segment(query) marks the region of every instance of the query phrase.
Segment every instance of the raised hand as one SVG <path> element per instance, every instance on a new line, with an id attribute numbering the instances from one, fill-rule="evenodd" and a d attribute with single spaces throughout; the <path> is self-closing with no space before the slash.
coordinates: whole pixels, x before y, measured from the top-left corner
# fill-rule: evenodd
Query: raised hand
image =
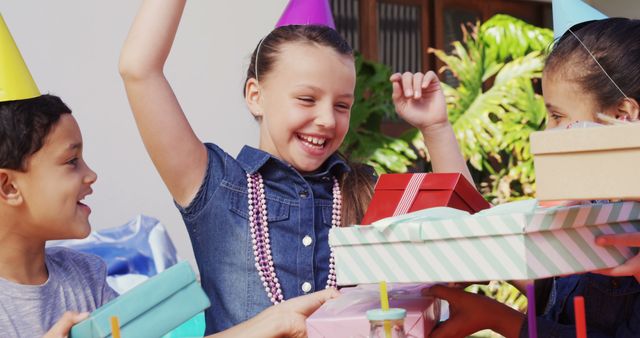
<path id="1" fill-rule="evenodd" d="M 396 108 L 397 113 L 407 122 L 424 132 L 432 127 L 448 123 L 445 98 L 440 85 L 439 79 L 433 71 L 428 71 L 427 74 L 406 72 L 402 74 L 398 73 L 393 74 L 389 79 L 392 83 L 393 91 L 392 98 Z"/>
<path id="2" fill-rule="evenodd" d="M 448 117 L 445 98 L 438 78 L 432 70 L 424 74 L 407 72 L 402 74 L 396 73 L 389 78 L 392 83 L 392 97 L 396 110 L 400 117 L 415 127 L 421 132 L 430 156 L 433 172 L 447 173 L 460 172 L 473 184 L 473 180 L 460 150 Z"/>

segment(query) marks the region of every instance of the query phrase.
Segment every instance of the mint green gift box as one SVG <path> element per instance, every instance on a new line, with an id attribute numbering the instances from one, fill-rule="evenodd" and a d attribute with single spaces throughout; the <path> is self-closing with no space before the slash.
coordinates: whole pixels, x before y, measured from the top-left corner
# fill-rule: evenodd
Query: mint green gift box
<path id="1" fill-rule="evenodd" d="M 334 251 L 336 275 L 338 285 L 377 283 L 382 280 L 395 283 L 418 283 L 505 280 L 529 280 L 578 273 L 617 266 L 636 254 L 637 250 L 622 246 L 599 246 L 595 244 L 595 237 L 605 234 L 619 234 L 640 232 L 640 202 L 621 202 L 545 208 L 538 207 L 536 200 L 526 200 L 501 205 L 470 215 L 466 212 L 450 208 L 433 208 L 379 220 L 368 226 L 358 226 L 330 229 L 329 242 Z"/>
<path id="2" fill-rule="evenodd" d="M 122 338 L 139 337 L 161 337 L 210 306 L 210 301 L 196 279 L 195 274 L 187 262 L 182 261 L 104 305 L 92 313 L 90 317 L 72 327 L 69 338 L 107 338 L 112 337 L 111 324 L 111 317 L 117 316 L 120 324 L 120 333 Z"/>

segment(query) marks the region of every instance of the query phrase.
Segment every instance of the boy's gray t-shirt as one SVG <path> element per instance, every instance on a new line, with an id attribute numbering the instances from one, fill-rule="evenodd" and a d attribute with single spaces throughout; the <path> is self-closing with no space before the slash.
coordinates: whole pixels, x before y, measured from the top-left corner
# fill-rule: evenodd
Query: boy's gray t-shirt
<path id="1" fill-rule="evenodd" d="M 41 285 L 22 285 L 0 278 L 0 337 L 42 337 L 61 317 L 66 311 L 91 312 L 117 296 L 116 292 L 108 286 L 106 279 L 107 273 L 105 264 L 99 257 L 60 247 L 46 248 L 45 260 L 49 275 L 48 281 Z"/>

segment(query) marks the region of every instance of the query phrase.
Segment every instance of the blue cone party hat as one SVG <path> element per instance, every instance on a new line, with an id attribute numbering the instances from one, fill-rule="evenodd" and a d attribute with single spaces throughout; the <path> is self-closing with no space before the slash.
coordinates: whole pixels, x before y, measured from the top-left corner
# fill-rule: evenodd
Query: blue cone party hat
<path id="1" fill-rule="evenodd" d="M 560 38 L 568 29 L 577 24 L 588 21 L 608 18 L 607 16 L 593 7 L 581 0 L 552 0 L 553 24 L 554 38 Z"/>
<path id="2" fill-rule="evenodd" d="M 328 0 L 290 0 L 281 17 L 276 25 L 276 27 L 291 25 L 324 25 L 335 29 L 335 25 Z"/>

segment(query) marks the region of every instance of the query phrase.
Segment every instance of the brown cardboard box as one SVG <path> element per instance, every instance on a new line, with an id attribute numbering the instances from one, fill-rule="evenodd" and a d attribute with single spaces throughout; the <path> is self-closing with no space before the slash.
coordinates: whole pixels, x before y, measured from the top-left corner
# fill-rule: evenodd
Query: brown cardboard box
<path id="1" fill-rule="evenodd" d="M 531 151 L 534 157 L 536 177 L 537 195 L 538 200 L 558 200 L 573 199 L 577 200 L 610 199 L 640 199 L 640 123 L 623 125 L 536 132 L 531 134 Z"/>

